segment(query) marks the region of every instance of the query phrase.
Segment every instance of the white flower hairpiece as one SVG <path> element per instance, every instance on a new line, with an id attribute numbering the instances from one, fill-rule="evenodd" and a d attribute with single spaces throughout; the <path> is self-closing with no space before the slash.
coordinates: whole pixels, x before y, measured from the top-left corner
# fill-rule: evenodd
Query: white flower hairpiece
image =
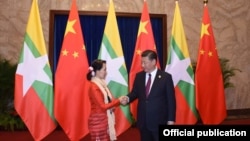
<path id="1" fill-rule="evenodd" d="M 95 74 L 94 70 L 92 66 L 90 66 L 89 69 L 91 72 L 91 76 L 95 76 Z"/>
<path id="2" fill-rule="evenodd" d="M 91 71 L 93 71 L 93 67 L 91 65 L 88 69 Z"/>

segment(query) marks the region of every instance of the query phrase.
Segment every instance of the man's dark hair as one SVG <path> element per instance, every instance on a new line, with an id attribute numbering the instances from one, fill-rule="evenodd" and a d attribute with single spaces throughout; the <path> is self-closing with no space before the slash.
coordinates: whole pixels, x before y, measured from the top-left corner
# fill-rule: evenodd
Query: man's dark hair
<path id="1" fill-rule="evenodd" d="M 146 50 L 142 52 L 141 57 L 147 57 L 150 59 L 148 60 L 152 60 L 151 61 L 155 59 L 157 63 L 157 53 L 155 51 L 151 50 Z"/>

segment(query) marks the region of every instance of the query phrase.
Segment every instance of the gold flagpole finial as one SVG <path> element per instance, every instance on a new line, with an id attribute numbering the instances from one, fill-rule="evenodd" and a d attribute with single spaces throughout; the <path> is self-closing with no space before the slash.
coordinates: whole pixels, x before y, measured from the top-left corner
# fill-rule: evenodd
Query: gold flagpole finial
<path id="1" fill-rule="evenodd" d="M 204 4 L 207 4 L 208 2 L 208 0 L 204 0 Z"/>

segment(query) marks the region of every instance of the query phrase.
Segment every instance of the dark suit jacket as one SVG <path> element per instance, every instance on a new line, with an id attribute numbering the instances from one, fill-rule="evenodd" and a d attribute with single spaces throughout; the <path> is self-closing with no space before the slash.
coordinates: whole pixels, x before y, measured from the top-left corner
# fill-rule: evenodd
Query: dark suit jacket
<path id="1" fill-rule="evenodd" d="M 137 112 L 137 125 L 139 129 L 146 128 L 149 130 L 154 131 L 158 130 L 158 126 L 161 124 L 166 124 L 168 120 L 169 121 L 175 121 L 176 104 L 175 95 L 172 77 L 171 75 L 163 71 L 159 70 L 158 69 L 153 83 L 151 89 L 149 96 L 146 99 L 145 88 L 145 81 L 146 75 L 144 71 L 137 73 L 134 82 L 132 90 L 127 96 L 129 97 L 130 102 L 131 102 L 137 98 L 138 98 Z"/>

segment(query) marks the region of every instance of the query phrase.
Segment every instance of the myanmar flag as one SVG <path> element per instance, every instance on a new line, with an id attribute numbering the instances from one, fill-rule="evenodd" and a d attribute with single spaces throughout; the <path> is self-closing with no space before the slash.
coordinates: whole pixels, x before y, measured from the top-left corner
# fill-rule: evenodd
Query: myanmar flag
<path id="1" fill-rule="evenodd" d="M 176 1 L 176 5 L 175 9 L 171 35 L 170 42 L 170 47 L 168 51 L 168 55 L 167 64 L 165 70 L 167 72 L 171 74 L 174 82 L 175 91 L 176 99 L 176 124 L 195 124 L 197 121 L 197 113 L 195 103 L 195 94 L 194 73 L 192 67 L 187 44 L 184 30 L 182 22 L 181 15 L 179 8 L 178 1 Z"/>
<path id="2" fill-rule="evenodd" d="M 107 71 L 108 73 L 106 77 L 106 81 L 114 97 L 117 98 L 123 95 L 127 95 L 128 93 L 128 76 L 124 57 L 120 39 L 120 34 L 119 34 L 117 22 L 115 12 L 114 5 L 112 0 L 110 0 L 110 4 L 107 18 L 103 37 L 99 54 L 98 59 L 102 59 L 107 61 Z M 117 136 L 124 132 L 126 130 L 131 126 L 132 120 L 131 118 L 129 105 L 125 105 L 127 106 L 121 106 L 115 110 L 116 124 L 116 130 Z"/>
<path id="3" fill-rule="evenodd" d="M 18 113 L 26 125 L 34 140 L 41 140 L 53 131 L 56 127 L 56 125 L 53 113 L 53 91 L 52 74 L 50 66 L 48 59 L 41 23 L 37 0 L 33 0 L 25 35 L 24 42 L 16 72 L 15 79 L 15 93 L 14 102 L 15 108 Z"/>

